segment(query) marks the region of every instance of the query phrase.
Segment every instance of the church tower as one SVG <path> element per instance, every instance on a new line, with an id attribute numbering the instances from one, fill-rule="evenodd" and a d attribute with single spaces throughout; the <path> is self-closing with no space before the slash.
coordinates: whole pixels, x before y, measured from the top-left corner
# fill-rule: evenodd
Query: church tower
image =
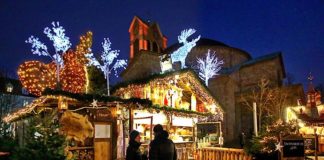
<path id="1" fill-rule="evenodd" d="M 161 32 L 158 24 L 156 23 L 152 23 L 146 22 L 140 19 L 139 17 L 135 16 L 132 21 L 129 29 L 130 37 L 130 61 L 138 54 L 139 54 L 141 50 L 151 51 L 152 52 L 160 54 L 166 47 L 167 45 L 167 39 Z"/>
<path id="2" fill-rule="evenodd" d="M 311 74 L 311 72 L 308 78 L 309 82 L 309 83 L 307 95 L 307 101 L 306 106 L 310 108 L 310 113 L 312 118 L 319 118 L 318 107 L 317 109 L 316 102 L 316 96 L 318 93 L 315 89 L 312 82 L 314 78 Z"/>

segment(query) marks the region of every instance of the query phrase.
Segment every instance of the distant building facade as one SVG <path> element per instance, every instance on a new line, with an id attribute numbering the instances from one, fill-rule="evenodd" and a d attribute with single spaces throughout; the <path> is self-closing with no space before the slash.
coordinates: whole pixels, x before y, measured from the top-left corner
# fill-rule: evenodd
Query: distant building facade
<path id="1" fill-rule="evenodd" d="M 21 108 L 24 107 L 32 102 L 36 97 L 33 96 L 28 93 L 26 89 L 23 88 L 19 80 L 14 79 L 5 77 L 0 77 L 0 117 L 1 117 L 0 121 L 2 121 L 2 118 L 8 114 Z M 1 128 L 5 129 L 1 131 L 0 136 L 2 136 L 7 133 L 9 133 L 13 135 L 18 137 L 20 145 L 23 143 L 23 134 L 25 131 L 26 122 L 22 121 L 12 123 L 9 128 L 4 127 L 5 123 L 0 123 L 0 125 L 4 125 L 0 127 Z"/>

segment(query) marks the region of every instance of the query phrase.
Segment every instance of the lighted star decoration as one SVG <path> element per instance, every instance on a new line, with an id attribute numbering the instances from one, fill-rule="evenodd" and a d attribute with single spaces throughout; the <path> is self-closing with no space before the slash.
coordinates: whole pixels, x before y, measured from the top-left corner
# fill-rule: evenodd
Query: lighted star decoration
<path id="1" fill-rule="evenodd" d="M 92 101 L 91 106 L 94 108 L 98 108 L 98 103 L 97 105 L 98 101 L 94 99 L 93 98 L 93 103 Z"/>
<path id="2" fill-rule="evenodd" d="M 277 152 L 277 149 L 280 153 L 283 146 L 280 144 L 280 141 L 277 145 L 276 143 L 276 149 L 275 149 Z"/>

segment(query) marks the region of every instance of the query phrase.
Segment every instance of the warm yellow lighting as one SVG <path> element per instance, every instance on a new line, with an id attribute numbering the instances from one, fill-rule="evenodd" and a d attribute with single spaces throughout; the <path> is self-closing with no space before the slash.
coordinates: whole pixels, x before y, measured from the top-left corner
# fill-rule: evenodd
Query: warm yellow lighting
<path id="1" fill-rule="evenodd" d="M 211 113 L 215 113 L 216 111 L 216 106 L 217 105 L 214 104 L 210 105 L 210 111 Z"/>
<path id="2" fill-rule="evenodd" d="M 86 91 L 84 92 L 88 93 L 89 87 L 89 82 L 90 84 L 89 78 L 88 71 L 85 65 L 84 68 L 84 69 L 86 73 L 85 75 L 86 77 L 86 84 L 85 89 Z"/>
<path id="3" fill-rule="evenodd" d="M 136 130 L 141 133 L 144 133 L 144 127 L 141 125 L 139 125 Z"/>
<path id="4" fill-rule="evenodd" d="M 134 121 L 134 125 L 135 123 L 138 124 L 150 124 L 151 122 L 152 121 L 148 118 L 144 119 L 135 119 L 138 118 L 149 117 L 153 117 L 153 121 L 152 124 L 160 124 L 164 125 L 167 124 L 167 119 L 166 115 L 161 112 L 159 113 L 151 113 L 145 110 L 135 110 L 134 113 L 135 113 L 134 118 L 135 118 Z"/>
<path id="5" fill-rule="evenodd" d="M 58 101 L 58 109 L 61 110 L 67 110 L 68 108 L 68 104 L 66 100 L 61 96 L 59 96 Z"/>
<path id="6" fill-rule="evenodd" d="M 92 33 L 87 31 L 87 34 L 80 37 L 80 43 L 76 46 L 76 51 L 68 50 L 63 56 L 64 63 L 64 67 L 60 71 L 59 75 L 60 79 L 60 83 L 64 91 L 75 93 L 80 93 L 85 91 L 86 81 L 86 73 L 85 66 L 88 61 L 85 55 L 90 52 L 89 48 L 91 47 L 92 43 Z M 43 91 L 47 88 L 54 89 L 57 85 L 57 71 L 56 64 L 53 62 L 47 64 L 37 61 L 27 61 L 20 65 L 18 69 L 18 75 L 21 82 L 24 88 L 30 93 L 35 95 L 40 96 Z"/>
<path id="7" fill-rule="evenodd" d="M 196 111 L 197 109 L 197 103 L 196 96 L 193 94 L 191 94 L 191 109 L 192 111 Z"/>
<path id="8" fill-rule="evenodd" d="M 306 125 L 302 122 L 299 122 L 298 124 L 300 128 L 301 126 L 301 128 L 305 126 Z"/>
<path id="9" fill-rule="evenodd" d="M 195 124 L 193 124 L 194 120 L 193 122 L 192 118 L 177 117 L 173 116 L 175 117 L 172 117 L 172 125 L 175 126 L 186 126 L 191 127 Z"/>

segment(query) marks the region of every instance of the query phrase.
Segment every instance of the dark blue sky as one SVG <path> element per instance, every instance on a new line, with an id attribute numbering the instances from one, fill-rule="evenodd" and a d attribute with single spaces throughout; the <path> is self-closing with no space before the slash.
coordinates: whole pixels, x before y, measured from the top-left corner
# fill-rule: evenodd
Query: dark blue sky
<path id="1" fill-rule="evenodd" d="M 79 36 L 90 29 L 94 34 L 93 51 L 98 53 L 102 50 L 101 43 L 104 37 L 109 37 L 112 42 L 112 48 L 121 50 L 121 57 L 128 59 L 129 51 L 129 36 L 128 29 L 133 16 L 137 15 L 143 19 L 158 22 L 162 31 L 168 38 L 168 45 L 175 43 L 177 35 L 184 29 L 191 27 L 196 29 L 198 34 L 222 42 L 231 46 L 245 50 L 255 57 L 282 50 L 286 72 L 294 75 L 296 82 L 307 84 L 306 77 L 311 71 L 315 78 L 315 84 L 324 83 L 324 0 L 285 0 L 233 1 L 226 1 L 212 0 L 208 1 L 188 0 L 180 1 L 150 0 L 86 0 L 74 1 L 70 0 L 44 1 L 31 1 L 1 0 L 0 5 L 0 51 L 1 55 L 0 66 L 15 72 L 20 64 L 24 61 L 33 59 L 40 60 L 50 60 L 46 58 L 42 58 L 31 54 L 30 45 L 23 42 L 31 35 L 37 36 L 51 48 L 52 45 L 43 34 L 44 27 L 49 26 L 52 21 L 60 21 L 61 25 L 65 27 L 67 36 L 71 39 L 73 46 L 77 45 Z"/>

